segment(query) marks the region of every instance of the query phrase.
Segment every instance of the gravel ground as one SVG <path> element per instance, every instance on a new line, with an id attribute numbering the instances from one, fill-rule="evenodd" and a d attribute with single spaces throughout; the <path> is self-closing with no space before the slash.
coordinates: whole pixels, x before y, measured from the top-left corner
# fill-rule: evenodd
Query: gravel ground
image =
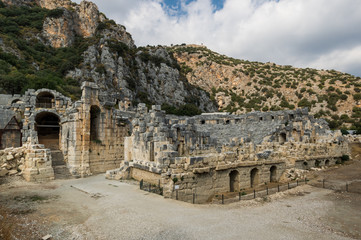
<path id="1" fill-rule="evenodd" d="M 360 194 L 336 193 L 330 190 L 317 188 L 306 185 L 267 197 L 224 205 L 195 205 L 168 199 L 139 190 L 137 185 L 115 181 L 106 180 L 103 174 L 83 179 L 59 180 L 46 184 L 37 184 L 20 181 L 13 183 L 0 185 L 0 208 L 7 210 L 26 209 L 30 212 L 10 212 L 5 219 L 0 210 L 0 219 L 11 224 L 12 228 L 6 239 L 37 239 L 50 233 L 54 239 L 189 239 L 345 239 L 361 239 L 361 227 Z M 2 231 L 6 230 L 9 225 L 2 225 Z"/>

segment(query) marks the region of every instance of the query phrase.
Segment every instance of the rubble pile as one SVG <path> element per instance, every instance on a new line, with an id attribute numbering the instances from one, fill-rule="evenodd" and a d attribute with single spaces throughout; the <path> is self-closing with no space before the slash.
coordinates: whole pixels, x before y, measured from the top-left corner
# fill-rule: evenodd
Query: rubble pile
<path id="1" fill-rule="evenodd" d="M 0 177 L 16 175 L 22 175 L 22 172 L 25 168 L 25 159 L 24 154 L 25 148 L 23 147 L 19 147 L 21 148 L 9 148 L 2 150 L 0 150 Z"/>
<path id="2" fill-rule="evenodd" d="M 280 179 L 280 182 L 285 182 L 297 180 L 301 180 L 305 179 L 306 176 L 309 171 L 307 170 L 292 168 L 288 169 L 286 169 L 282 175 Z"/>

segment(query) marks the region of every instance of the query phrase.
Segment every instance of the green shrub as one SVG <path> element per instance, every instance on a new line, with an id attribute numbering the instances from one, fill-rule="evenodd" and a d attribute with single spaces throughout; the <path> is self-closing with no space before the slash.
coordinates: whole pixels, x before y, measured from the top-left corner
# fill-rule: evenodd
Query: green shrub
<path id="1" fill-rule="evenodd" d="M 57 9 L 53 9 L 48 12 L 46 16 L 50 18 L 59 18 L 63 16 L 64 12 L 64 10 L 59 8 L 55 8 Z"/>
<path id="2" fill-rule="evenodd" d="M 341 160 L 344 161 L 348 161 L 350 159 L 349 155 L 342 155 Z"/>
<path id="3" fill-rule="evenodd" d="M 101 74 L 105 74 L 106 73 L 106 69 L 104 65 L 100 63 L 98 64 L 97 65 L 95 71 Z"/>
<path id="4" fill-rule="evenodd" d="M 357 101 L 361 100 L 361 94 L 359 93 L 355 94 L 354 93 L 353 97 L 355 101 Z"/>
<path id="5" fill-rule="evenodd" d="M 347 130 L 347 129 L 342 128 L 341 131 L 342 135 L 348 135 L 349 133 Z"/>
<path id="6" fill-rule="evenodd" d="M 114 52 L 118 53 L 118 55 L 123 56 L 125 55 L 125 53 L 129 52 L 130 49 L 129 48 L 125 43 L 121 42 L 111 41 L 112 42 L 108 43 L 109 48 Z"/>
<path id="7" fill-rule="evenodd" d="M 99 32 L 107 28 L 107 24 L 104 22 L 100 22 L 97 27 L 96 30 L 98 32 Z"/>
<path id="8" fill-rule="evenodd" d="M 311 108 L 312 105 L 311 102 L 310 102 L 305 98 L 302 99 L 302 100 L 298 102 L 298 107 L 306 107 Z"/>

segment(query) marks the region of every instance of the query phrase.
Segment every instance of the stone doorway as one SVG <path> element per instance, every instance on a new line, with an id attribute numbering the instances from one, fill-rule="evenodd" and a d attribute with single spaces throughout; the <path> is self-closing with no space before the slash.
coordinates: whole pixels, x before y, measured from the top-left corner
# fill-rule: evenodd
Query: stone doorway
<path id="1" fill-rule="evenodd" d="M 255 168 L 251 170 L 250 174 L 250 178 L 251 188 L 253 188 L 258 185 L 259 181 L 259 175 L 258 177 L 259 173 L 258 175 L 259 170 L 256 168 Z"/>
<path id="2" fill-rule="evenodd" d="M 99 131 L 100 125 L 100 113 L 101 111 L 99 107 L 94 105 L 92 105 L 90 111 L 90 140 L 93 141 L 99 141 L 100 137 Z"/>
<path id="3" fill-rule="evenodd" d="M 270 169 L 270 182 L 277 182 L 277 168 L 276 166 L 272 166 Z"/>
<path id="4" fill-rule="evenodd" d="M 52 150 L 58 150 L 59 148 L 59 139 L 60 127 L 59 123 L 60 121 L 59 117 L 55 114 L 50 112 L 40 112 L 42 113 L 38 113 L 35 119 L 36 123 L 36 129 L 38 134 L 38 138 L 39 144 L 43 144 L 46 148 L 48 148 Z"/>
<path id="5" fill-rule="evenodd" d="M 240 190 L 240 178 L 239 180 L 240 175 L 238 171 L 236 170 L 232 170 L 234 171 L 231 171 L 229 175 L 230 181 L 230 192 L 235 192 Z"/>
<path id="6" fill-rule="evenodd" d="M 287 138 L 286 133 L 281 133 L 279 136 L 279 142 L 281 145 L 284 144 L 287 140 Z"/>

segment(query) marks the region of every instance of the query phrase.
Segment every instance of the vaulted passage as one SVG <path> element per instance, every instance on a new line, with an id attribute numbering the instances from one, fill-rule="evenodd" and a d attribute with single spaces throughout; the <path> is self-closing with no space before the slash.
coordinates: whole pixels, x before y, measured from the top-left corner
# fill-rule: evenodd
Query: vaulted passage
<path id="1" fill-rule="evenodd" d="M 231 171 L 229 175 L 230 181 L 230 192 L 235 192 L 240 190 L 240 185 L 239 172 L 235 170 Z"/>
<path id="2" fill-rule="evenodd" d="M 59 123 L 60 119 L 59 118 L 56 114 L 48 112 L 42 112 L 38 114 L 37 115 L 35 119 L 36 123 L 36 129 L 38 133 L 38 139 L 40 144 L 44 144 L 45 147 L 50 149 L 55 150 L 59 149 L 59 139 L 60 127 Z"/>
<path id="3" fill-rule="evenodd" d="M 259 181 L 259 175 L 258 177 L 259 173 L 258 175 L 259 170 L 256 168 L 255 168 L 251 170 L 250 175 L 250 180 L 251 186 L 252 188 L 258 185 Z"/>
<path id="4" fill-rule="evenodd" d="M 284 144 L 287 140 L 286 134 L 285 133 L 281 133 L 279 136 L 279 142 L 280 144 Z"/>
<path id="5" fill-rule="evenodd" d="M 270 169 L 270 182 L 277 182 L 277 168 L 276 166 L 272 166 Z"/>
<path id="6" fill-rule="evenodd" d="M 91 106 L 90 113 L 90 140 L 93 141 L 99 141 L 99 137 L 100 119 L 100 109 L 99 107 L 94 105 L 95 106 Z"/>
<path id="7" fill-rule="evenodd" d="M 54 104 L 54 97 L 52 93 L 48 92 L 42 92 L 37 95 L 36 102 L 36 107 L 39 108 L 52 108 Z"/>

